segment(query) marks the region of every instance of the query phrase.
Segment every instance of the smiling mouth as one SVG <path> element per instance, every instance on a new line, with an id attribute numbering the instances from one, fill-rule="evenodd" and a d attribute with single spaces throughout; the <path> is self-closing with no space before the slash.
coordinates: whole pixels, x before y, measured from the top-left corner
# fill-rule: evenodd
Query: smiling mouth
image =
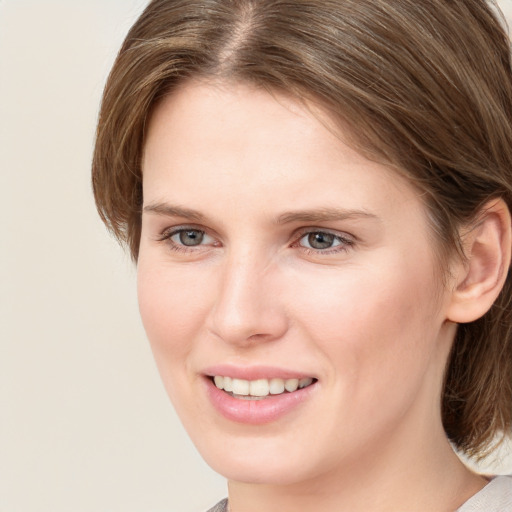
<path id="1" fill-rule="evenodd" d="M 211 378 L 213 382 L 218 389 L 222 390 L 232 397 L 243 400 L 261 400 L 269 397 L 292 393 L 296 391 L 310 386 L 315 383 L 317 379 L 311 378 L 296 378 L 286 379 L 276 378 L 266 379 L 248 380 L 233 378 L 226 376 L 215 376 Z"/>

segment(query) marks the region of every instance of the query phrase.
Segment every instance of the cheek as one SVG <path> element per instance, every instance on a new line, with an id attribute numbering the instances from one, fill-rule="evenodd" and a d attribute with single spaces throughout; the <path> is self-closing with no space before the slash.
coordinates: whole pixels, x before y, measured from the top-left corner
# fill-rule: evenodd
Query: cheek
<path id="1" fill-rule="evenodd" d="M 183 269 L 166 265 L 156 259 L 153 261 L 143 253 L 138 263 L 137 276 L 138 299 L 141 317 L 161 379 L 168 395 L 182 421 L 186 422 L 186 418 L 193 418 L 192 425 L 201 414 L 200 404 L 194 398 L 194 374 L 190 367 L 191 357 L 199 342 L 204 324 L 205 315 L 208 310 L 205 288 L 201 279 L 190 279 L 190 273 Z"/>
<path id="2" fill-rule="evenodd" d="M 415 265 L 403 258 L 396 258 L 390 261 L 382 258 L 379 265 L 372 266 L 368 265 L 361 269 L 351 268 L 346 272 L 334 273 L 322 281 L 326 285 L 319 288 L 317 276 L 295 276 L 302 290 L 309 290 L 295 297 L 297 307 L 296 316 L 302 319 L 302 324 L 317 341 L 318 346 L 339 370 L 363 381 L 362 386 L 373 378 L 394 381 L 396 375 L 404 376 L 419 370 L 418 365 L 427 364 L 430 351 L 434 350 L 439 323 L 435 315 L 437 300 L 429 264 Z"/>
<path id="3" fill-rule="evenodd" d="M 330 425 L 334 437 L 343 425 L 343 435 L 363 444 L 385 432 L 393 431 L 397 423 L 424 393 L 430 394 L 430 385 L 442 377 L 430 368 L 436 348 L 437 329 L 434 314 L 436 301 L 433 294 L 431 277 L 420 273 L 412 274 L 403 267 L 395 272 L 369 271 L 367 266 L 364 273 L 354 272 L 353 278 L 331 279 L 323 294 L 303 281 L 304 289 L 311 291 L 301 295 L 299 315 L 302 319 L 302 327 L 308 331 L 310 339 L 314 339 L 315 349 L 320 351 L 328 366 L 326 388 L 332 389 L 329 421 L 326 417 L 325 423 Z M 340 438 L 340 446 L 344 445 Z"/>
<path id="4" fill-rule="evenodd" d="M 191 280 L 188 272 L 178 269 L 167 267 L 161 263 L 141 258 L 138 265 L 137 277 L 138 299 L 141 318 L 159 370 L 164 373 L 166 367 L 178 368 L 185 369 L 184 362 L 203 326 L 205 315 L 207 310 L 205 290 L 200 279 Z"/>
<path id="5" fill-rule="evenodd" d="M 334 335 L 353 331 L 383 333 L 388 330 L 401 331 L 417 323 L 432 317 L 433 298 L 426 280 L 417 276 L 411 277 L 402 273 L 368 272 L 366 268 L 365 271 L 330 276 L 328 284 L 320 287 L 315 277 L 308 280 L 306 276 L 298 276 L 300 288 L 305 291 L 294 299 L 300 312 L 300 317 L 320 331 L 329 331 Z"/>

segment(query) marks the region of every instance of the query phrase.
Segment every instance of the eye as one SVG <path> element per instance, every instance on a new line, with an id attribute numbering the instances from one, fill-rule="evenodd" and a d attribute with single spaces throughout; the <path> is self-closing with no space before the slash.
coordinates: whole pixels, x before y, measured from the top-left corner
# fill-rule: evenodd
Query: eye
<path id="1" fill-rule="evenodd" d="M 178 231 L 173 233 L 169 238 L 173 243 L 190 247 L 193 246 L 201 245 L 205 239 L 210 238 L 204 233 L 206 232 L 196 229 L 182 229 Z"/>
<path id="2" fill-rule="evenodd" d="M 167 246 L 174 251 L 185 252 L 195 251 L 201 249 L 205 249 L 209 246 L 217 246 L 218 244 L 215 238 L 208 234 L 203 230 L 195 227 L 183 226 L 178 226 L 165 230 L 157 239 L 162 242 L 166 242 Z"/>
<path id="3" fill-rule="evenodd" d="M 324 231 L 311 231 L 303 234 L 298 240 L 297 244 L 306 250 L 311 250 L 325 253 L 343 251 L 348 249 L 354 243 L 350 238 Z"/>
<path id="4" fill-rule="evenodd" d="M 330 233 L 322 232 L 313 232 L 305 235 L 301 238 L 301 245 L 311 248 L 319 250 L 328 249 L 341 244 L 339 240 L 338 240 L 336 236 Z"/>

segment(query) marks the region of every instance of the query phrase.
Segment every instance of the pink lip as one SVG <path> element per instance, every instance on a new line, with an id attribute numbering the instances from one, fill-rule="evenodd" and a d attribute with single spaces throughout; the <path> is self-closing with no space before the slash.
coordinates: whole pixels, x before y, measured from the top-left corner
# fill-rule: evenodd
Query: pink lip
<path id="1" fill-rule="evenodd" d="M 313 375 L 271 366 L 250 366 L 244 367 L 222 364 L 209 367 L 203 370 L 203 374 L 211 377 L 216 376 L 227 376 L 240 379 L 249 380 L 279 378 L 283 379 L 315 377 Z"/>
<path id="2" fill-rule="evenodd" d="M 206 392 L 214 408 L 227 419 L 236 422 L 245 424 L 258 425 L 272 422 L 277 420 L 284 416 L 299 406 L 313 394 L 317 387 L 316 382 L 305 388 L 289 393 L 286 392 L 279 395 L 270 395 L 266 398 L 259 400 L 245 400 L 233 397 L 224 391 L 216 387 L 211 378 L 208 377 L 204 379 L 206 387 Z"/>

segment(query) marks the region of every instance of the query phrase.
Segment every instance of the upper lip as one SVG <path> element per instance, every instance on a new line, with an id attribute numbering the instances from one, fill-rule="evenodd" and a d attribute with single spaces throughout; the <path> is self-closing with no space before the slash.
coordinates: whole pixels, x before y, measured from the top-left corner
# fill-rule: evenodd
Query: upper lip
<path id="1" fill-rule="evenodd" d="M 236 366 L 229 364 L 218 364 L 204 369 L 202 373 L 208 377 L 221 376 L 228 376 L 234 378 L 246 380 L 271 379 L 274 378 L 288 379 L 297 378 L 315 378 L 312 374 L 290 369 L 273 366 L 260 365 L 242 366 Z"/>

